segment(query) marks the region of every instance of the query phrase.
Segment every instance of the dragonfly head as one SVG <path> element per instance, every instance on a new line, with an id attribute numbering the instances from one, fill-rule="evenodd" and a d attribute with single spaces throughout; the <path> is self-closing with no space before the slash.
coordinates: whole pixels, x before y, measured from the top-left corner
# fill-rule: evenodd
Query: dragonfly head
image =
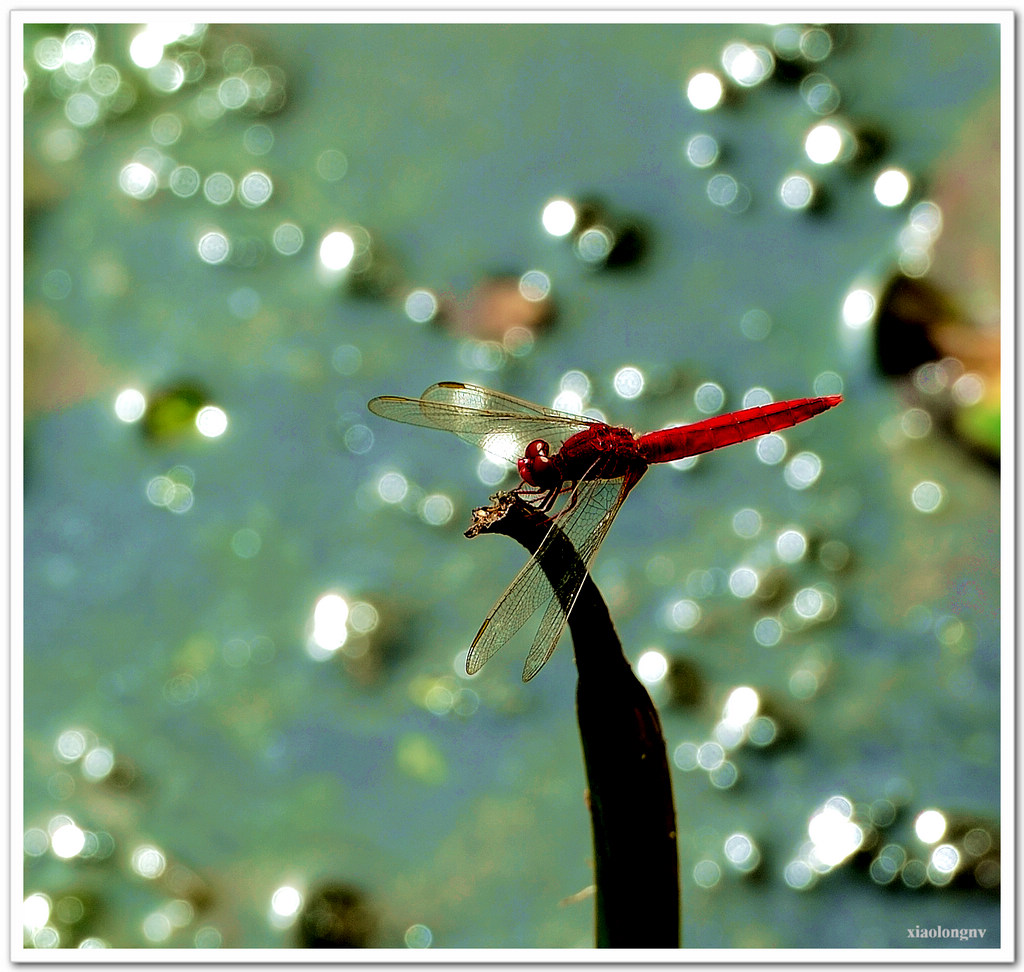
<path id="1" fill-rule="evenodd" d="M 561 477 L 549 453 L 549 445 L 545 440 L 539 439 L 531 442 L 526 448 L 524 457 L 518 460 L 518 470 L 521 477 L 527 484 L 542 489 L 548 489 L 558 486 L 561 482 Z"/>

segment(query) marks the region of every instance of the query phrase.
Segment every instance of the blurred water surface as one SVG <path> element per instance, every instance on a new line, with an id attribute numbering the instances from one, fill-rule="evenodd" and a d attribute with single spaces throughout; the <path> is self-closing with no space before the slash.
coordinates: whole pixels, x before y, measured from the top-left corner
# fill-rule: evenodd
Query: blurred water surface
<path id="1" fill-rule="evenodd" d="M 575 948 L 592 944 L 591 856 L 574 702 L 573 654 L 564 645 L 534 682 L 520 684 L 525 634 L 470 679 L 461 654 L 523 558 L 511 542 L 463 540 L 471 509 L 513 481 L 456 438 L 378 421 L 364 406 L 376 394 L 415 395 L 438 379 L 469 380 L 549 405 L 566 391 L 613 422 L 644 431 L 765 400 L 843 392 L 844 405 L 777 438 L 651 471 L 626 503 L 594 569 L 632 662 L 676 674 L 655 679 L 676 787 L 687 947 L 991 947 L 999 944 L 999 476 L 931 421 L 904 384 L 880 377 L 873 356 L 872 304 L 897 268 L 933 178 L 999 96 L 999 28 L 992 24 L 855 24 L 825 29 L 755 25 L 215 25 L 147 35 L 136 25 L 26 27 L 24 788 L 25 894 L 46 896 L 26 934 L 38 946 L 285 948 L 300 943 L 298 915 L 325 882 L 361 891 L 372 918 L 351 943 L 400 948 Z M 604 265 L 602 240 L 552 236 L 541 217 L 552 198 L 601 205 L 593 224 L 636 244 L 617 266 Z M 804 138 L 825 120 L 860 138 L 861 161 L 811 162 Z M 703 69 L 726 79 L 726 101 L 702 112 L 687 97 L 688 80 Z M 907 176 L 910 196 L 898 206 L 879 203 L 875 179 L 888 168 Z M 984 940 L 908 938 L 907 927 L 985 928 Z M 944 815 L 946 834 L 927 841 L 915 822 L 929 808 Z M 747 713 L 728 733 L 729 700 Z M 795 210 L 809 185 L 817 204 Z"/>

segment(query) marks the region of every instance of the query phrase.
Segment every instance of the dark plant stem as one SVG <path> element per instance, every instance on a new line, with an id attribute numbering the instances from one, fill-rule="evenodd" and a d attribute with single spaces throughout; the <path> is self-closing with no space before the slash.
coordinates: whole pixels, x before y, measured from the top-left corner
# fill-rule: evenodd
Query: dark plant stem
<path id="1" fill-rule="evenodd" d="M 655 705 L 626 660 L 603 598 L 588 575 L 568 619 L 578 673 L 577 712 L 589 792 L 595 859 L 597 947 L 615 948 L 678 948 L 680 944 L 680 897 L 674 804 L 664 739 Z M 534 554 L 551 528 L 556 531 L 541 566 L 550 577 L 564 576 L 566 570 L 585 571 L 573 544 L 552 525 L 552 520 L 510 493 L 498 493 L 495 506 L 474 512 L 474 522 L 466 536 L 497 532 L 513 538 Z"/>

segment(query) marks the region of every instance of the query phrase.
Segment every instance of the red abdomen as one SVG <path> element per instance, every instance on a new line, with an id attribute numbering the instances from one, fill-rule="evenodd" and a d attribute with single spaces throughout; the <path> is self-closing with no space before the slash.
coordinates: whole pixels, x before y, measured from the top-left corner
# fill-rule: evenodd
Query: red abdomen
<path id="1" fill-rule="evenodd" d="M 843 401 L 840 395 L 772 403 L 718 416 L 692 424 L 648 433 L 637 440 L 641 457 L 650 463 L 671 461 L 699 454 L 793 426 L 833 407 Z"/>

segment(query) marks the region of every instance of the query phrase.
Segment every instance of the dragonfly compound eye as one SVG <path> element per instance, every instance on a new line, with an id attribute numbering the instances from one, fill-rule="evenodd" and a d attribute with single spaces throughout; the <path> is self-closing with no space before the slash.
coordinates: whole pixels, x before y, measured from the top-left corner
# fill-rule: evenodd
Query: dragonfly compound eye
<path id="1" fill-rule="evenodd" d="M 549 447 L 546 441 L 538 439 L 531 442 L 526 448 L 524 457 L 518 461 L 518 471 L 525 482 L 532 486 L 540 488 L 548 488 L 558 485 L 559 479 L 556 469 L 549 454 Z"/>
<path id="2" fill-rule="evenodd" d="M 524 456 L 525 460 L 531 462 L 538 459 L 548 459 L 549 449 L 548 443 L 544 440 L 538 439 L 529 443 L 526 448 Z"/>

